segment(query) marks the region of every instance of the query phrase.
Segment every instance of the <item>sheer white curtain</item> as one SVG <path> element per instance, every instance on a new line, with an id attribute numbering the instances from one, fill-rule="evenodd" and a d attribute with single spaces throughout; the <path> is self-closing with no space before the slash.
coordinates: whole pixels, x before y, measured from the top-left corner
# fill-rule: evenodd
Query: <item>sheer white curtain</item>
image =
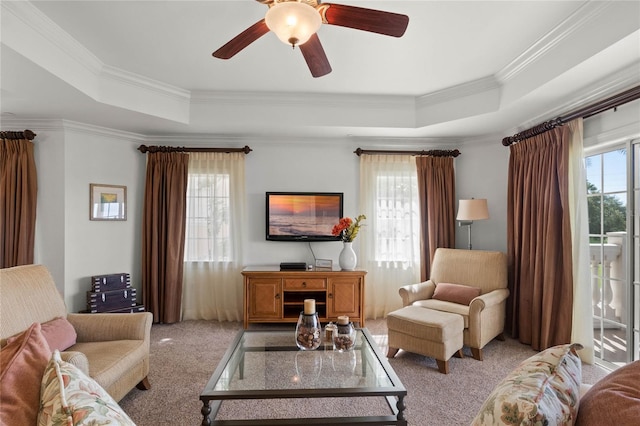
<path id="1" fill-rule="evenodd" d="M 182 320 L 198 319 L 226 321 L 242 321 L 243 292 L 242 267 L 242 247 L 245 210 L 244 153 L 228 153 L 204 152 L 202 153 L 190 153 L 189 168 L 189 182 L 187 192 L 187 217 L 185 247 Z"/>
<path id="2" fill-rule="evenodd" d="M 589 364 L 594 363 L 594 344 L 592 306 L 591 286 L 589 258 L 589 238 L 586 175 L 584 164 L 583 135 L 583 121 L 581 118 L 568 123 L 572 133 L 569 151 L 569 205 L 571 220 L 573 263 L 573 285 L 574 291 L 572 321 L 572 334 L 571 341 L 582 344 L 585 349 L 580 354 L 582 361 Z"/>
<path id="3" fill-rule="evenodd" d="M 360 265 L 367 270 L 365 290 L 365 310 L 366 318 L 374 318 L 384 317 L 390 312 L 403 306 L 397 290 L 402 286 L 419 282 L 420 274 L 420 228 L 419 199 L 415 158 L 407 155 L 360 155 L 360 209 L 367 216 L 366 224 L 367 228 L 360 232 Z"/>

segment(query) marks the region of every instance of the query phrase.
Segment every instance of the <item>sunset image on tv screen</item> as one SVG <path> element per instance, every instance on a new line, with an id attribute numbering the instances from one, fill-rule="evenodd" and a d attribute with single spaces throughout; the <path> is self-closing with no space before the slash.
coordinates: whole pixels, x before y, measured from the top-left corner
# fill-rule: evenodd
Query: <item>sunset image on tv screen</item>
<path id="1" fill-rule="evenodd" d="M 269 198 L 269 216 L 268 223 L 270 235 L 294 236 L 330 236 L 332 228 L 340 220 L 340 196 L 334 195 L 278 195 L 272 194 Z"/>

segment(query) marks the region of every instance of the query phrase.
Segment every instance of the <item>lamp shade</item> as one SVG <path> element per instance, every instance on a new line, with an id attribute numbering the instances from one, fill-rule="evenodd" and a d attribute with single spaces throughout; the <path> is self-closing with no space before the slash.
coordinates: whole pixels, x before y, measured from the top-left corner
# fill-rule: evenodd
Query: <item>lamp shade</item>
<path id="1" fill-rule="evenodd" d="M 488 208 L 486 199 L 459 199 L 459 204 L 457 216 L 457 220 L 469 221 L 478 220 L 488 219 L 489 217 Z"/>
<path id="2" fill-rule="evenodd" d="M 308 4 L 293 0 L 273 4 L 266 13 L 265 20 L 267 27 L 276 34 L 279 39 L 286 44 L 294 46 L 304 44 L 321 26 L 322 20 L 317 10 Z"/>

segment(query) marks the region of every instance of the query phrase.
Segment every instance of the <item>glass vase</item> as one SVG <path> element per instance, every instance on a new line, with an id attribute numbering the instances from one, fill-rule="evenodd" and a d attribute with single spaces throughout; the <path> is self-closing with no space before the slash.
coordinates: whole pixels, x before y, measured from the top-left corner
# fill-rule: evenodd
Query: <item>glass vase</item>
<path id="1" fill-rule="evenodd" d="M 343 324 L 338 323 L 337 330 L 333 334 L 333 338 L 334 350 L 341 352 L 349 351 L 353 349 L 355 345 L 356 335 L 356 331 L 352 323 L 348 322 L 349 323 Z"/>
<path id="2" fill-rule="evenodd" d="M 306 314 L 301 311 L 296 326 L 296 343 L 299 348 L 303 350 L 315 350 L 321 345 L 321 326 L 318 314 L 317 312 L 313 314 Z"/>

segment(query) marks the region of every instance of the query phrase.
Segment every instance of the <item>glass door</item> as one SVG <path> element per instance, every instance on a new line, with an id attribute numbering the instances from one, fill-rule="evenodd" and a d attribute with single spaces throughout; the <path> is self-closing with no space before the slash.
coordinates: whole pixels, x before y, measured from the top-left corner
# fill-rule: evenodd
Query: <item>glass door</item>
<path id="1" fill-rule="evenodd" d="M 607 364 L 623 365 L 633 358 L 633 349 L 632 319 L 637 316 L 634 311 L 633 286 L 637 289 L 638 279 L 637 267 L 633 268 L 635 277 L 632 281 L 630 271 L 631 259 L 630 255 L 638 244 L 637 231 L 633 235 L 630 224 L 631 212 L 628 208 L 635 192 L 629 191 L 631 162 L 628 156 L 630 145 L 624 145 L 617 148 L 586 157 L 585 162 L 586 169 L 589 224 L 590 255 L 595 358 L 601 362 Z M 637 336 L 637 323 L 635 327 Z"/>

